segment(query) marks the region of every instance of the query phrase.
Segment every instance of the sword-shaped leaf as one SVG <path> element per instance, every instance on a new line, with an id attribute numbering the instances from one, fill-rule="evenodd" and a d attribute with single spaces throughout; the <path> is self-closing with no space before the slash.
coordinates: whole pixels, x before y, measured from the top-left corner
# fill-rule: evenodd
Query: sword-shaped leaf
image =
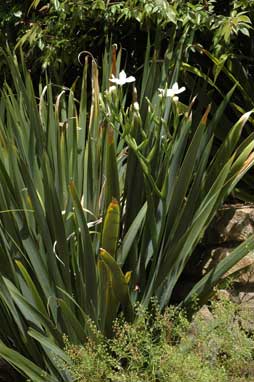
<path id="1" fill-rule="evenodd" d="M 59 382 L 57 378 L 45 372 L 45 370 L 44 370 L 39 367 L 34 363 L 16 351 L 7 347 L 3 342 L 0 342 L 0 356 L 8 362 L 20 370 L 33 381 L 36 382 Z"/>
<path id="2" fill-rule="evenodd" d="M 106 139 L 105 144 L 106 142 L 106 174 L 105 197 L 105 208 L 107 209 L 113 199 L 115 199 L 119 202 L 120 201 L 119 180 L 116 153 L 115 151 L 114 132 L 111 126 L 107 126 Z"/>

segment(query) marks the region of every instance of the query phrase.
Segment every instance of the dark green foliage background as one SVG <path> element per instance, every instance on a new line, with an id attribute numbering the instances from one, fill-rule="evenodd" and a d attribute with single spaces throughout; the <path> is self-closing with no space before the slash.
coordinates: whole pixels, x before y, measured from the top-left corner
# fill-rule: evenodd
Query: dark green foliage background
<path id="1" fill-rule="evenodd" d="M 240 61 L 246 63 L 249 71 L 253 71 L 253 65 L 250 59 L 252 50 L 252 40 L 245 35 L 250 33 L 252 38 L 252 29 L 245 28 L 238 23 L 235 31 L 231 31 L 229 40 L 225 40 L 225 30 L 222 26 L 230 22 L 229 18 L 233 10 L 237 14 L 247 11 L 251 19 L 254 11 L 254 2 L 242 0 L 230 1 L 202 0 L 198 1 L 172 0 L 127 0 L 123 1 L 105 0 L 80 0 L 76 1 L 64 0 L 53 0 L 15 1 L 9 0 L 0 6 L 1 45 L 9 44 L 12 49 L 22 47 L 25 52 L 28 65 L 37 77 L 42 71 L 50 67 L 50 71 L 59 82 L 72 82 L 81 71 L 78 61 L 78 54 L 84 50 L 89 50 L 100 63 L 103 51 L 107 41 L 117 42 L 124 48 L 129 67 L 135 72 L 142 65 L 148 31 L 152 35 L 159 32 L 162 45 L 166 47 L 175 29 L 180 36 L 184 28 L 189 24 L 194 43 L 199 43 L 219 57 L 224 53 L 230 53 L 237 54 Z M 196 58 L 192 57 L 195 64 Z M 203 67 L 208 71 L 209 67 Z"/>

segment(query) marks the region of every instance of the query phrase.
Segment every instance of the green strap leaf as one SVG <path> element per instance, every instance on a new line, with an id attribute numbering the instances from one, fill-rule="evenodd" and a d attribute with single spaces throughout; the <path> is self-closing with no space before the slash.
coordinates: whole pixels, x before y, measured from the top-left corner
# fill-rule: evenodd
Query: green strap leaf
<path id="1" fill-rule="evenodd" d="M 122 267 L 125 262 L 126 259 L 133 244 L 141 226 L 146 216 L 147 210 L 147 203 L 145 203 L 138 213 L 137 215 L 130 226 L 123 239 L 121 247 L 117 256 L 117 260 L 118 264 Z"/>
<path id="2" fill-rule="evenodd" d="M 87 296 L 87 300 L 90 306 L 89 313 L 94 320 L 94 309 L 97 305 L 97 286 L 96 267 L 96 263 L 94 251 L 92 245 L 91 239 L 86 220 L 83 210 L 76 191 L 73 180 L 71 181 L 69 186 L 75 208 L 76 215 L 80 230 L 81 230 L 83 250 L 83 255 L 81 259 L 81 272 L 83 273 L 86 284 L 90 286 L 86 289 Z"/>
<path id="3" fill-rule="evenodd" d="M 120 193 L 119 180 L 116 156 L 114 138 L 114 132 L 112 128 L 108 126 L 107 128 L 106 147 L 106 175 L 105 198 L 105 206 L 107 209 L 110 203 L 111 203 L 112 199 L 116 199 L 119 203 L 120 199 Z"/>
<path id="4" fill-rule="evenodd" d="M 16 367 L 20 370 L 34 382 L 60 382 L 56 378 L 50 375 L 45 371 L 26 358 L 16 351 L 9 348 L 2 342 L 0 342 L 0 356 L 8 362 Z"/>

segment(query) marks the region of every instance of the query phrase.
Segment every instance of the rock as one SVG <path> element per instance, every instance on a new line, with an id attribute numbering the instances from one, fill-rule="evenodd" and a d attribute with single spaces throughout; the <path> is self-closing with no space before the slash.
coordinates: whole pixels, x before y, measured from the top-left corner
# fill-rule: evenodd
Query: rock
<path id="1" fill-rule="evenodd" d="M 250 307 L 254 308 L 254 292 L 249 292 L 241 291 L 239 294 L 239 300 L 242 306 L 243 305 L 248 305 L 246 306 Z"/>
<path id="2" fill-rule="evenodd" d="M 204 242 L 207 244 L 219 244 L 229 242 L 242 242 L 251 235 L 254 234 L 254 205 L 229 205 L 225 206 L 219 210 L 207 231 L 204 238 Z"/>
<path id="3" fill-rule="evenodd" d="M 214 319 L 213 315 L 207 306 L 208 305 L 203 305 L 200 309 L 196 314 L 195 316 L 197 319 L 201 319 L 207 322 L 208 322 Z"/>
<path id="4" fill-rule="evenodd" d="M 208 322 L 214 320 L 213 314 L 212 314 L 207 305 L 203 305 L 197 312 L 194 316 L 194 318 L 191 323 L 189 328 L 188 333 L 191 337 L 196 337 L 199 333 L 200 322 Z"/>
<path id="5" fill-rule="evenodd" d="M 254 233 L 254 205 L 239 205 L 226 205 L 218 211 L 214 219 L 208 228 L 205 234 L 196 256 L 190 264 L 188 273 L 194 278 L 199 274 L 204 275 L 216 266 L 225 258 L 230 256 L 232 250 Z M 252 320 L 254 313 L 254 251 L 250 252 L 226 273 L 224 277 L 231 276 L 232 284 L 227 292 L 225 297 L 238 304 L 247 313 L 242 321 L 242 325 L 247 331 L 254 332 L 254 319 Z M 225 292 L 217 289 L 217 295 Z"/>
<path id="6" fill-rule="evenodd" d="M 224 277 L 228 277 L 228 276 L 232 275 L 233 281 L 242 284 L 250 283 L 254 283 L 254 253 L 251 252 L 243 258 L 236 264 L 226 273 Z M 207 251 L 205 258 L 209 260 L 204 264 L 202 273 L 205 274 L 217 265 L 222 260 L 226 257 L 229 256 L 233 248 L 228 248 L 220 247 Z"/>

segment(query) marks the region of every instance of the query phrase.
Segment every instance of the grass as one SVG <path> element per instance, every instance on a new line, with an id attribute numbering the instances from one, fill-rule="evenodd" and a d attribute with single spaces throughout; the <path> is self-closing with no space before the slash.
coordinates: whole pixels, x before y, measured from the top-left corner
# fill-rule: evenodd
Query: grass
<path id="1" fill-rule="evenodd" d="M 183 311 L 171 307 L 161 314 L 155 303 L 149 312 L 140 306 L 136 307 L 136 319 L 133 325 L 120 319 L 115 321 L 114 330 L 114 338 L 107 339 L 94 329 L 94 338 L 89 340 L 82 346 L 71 345 L 65 338 L 65 351 L 72 361 L 68 364 L 62 365 L 72 377 L 73 381 L 86 382 L 165 382 L 248 382 L 253 381 L 254 373 L 254 340 L 253 335 L 245 331 L 243 323 L 246 313 L 241 311 L 238 305 L 226 300 L 220 300 L 211 303 L 209 316 L 197 313 L 192 322 L 188 321 Z"/>

